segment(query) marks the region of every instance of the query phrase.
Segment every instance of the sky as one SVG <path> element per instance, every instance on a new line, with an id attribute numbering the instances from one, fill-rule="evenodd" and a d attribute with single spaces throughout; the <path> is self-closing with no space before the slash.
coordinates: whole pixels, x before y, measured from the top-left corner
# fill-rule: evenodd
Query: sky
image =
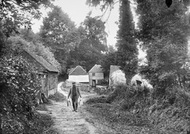
<path id="1" fill-rule="evenodd" d="M 63 12 L 67 13 L 71 19 L 71 20 L 75 22 L 76 26 L 79 26 L 81 22 L 83 22 L 89 11 L 92 11 L 92 16 L 102 15 L 103 13 L 98 9 L 100 8 L 93 8 L 86 5 L 86 0 L 55 0 L 54 4 L 62 8 Z M 110 45 L 115 46 L 116 42 L 116 37 L 118 29 L 118 25 L 114 22 L 117 22 L 119 18 L 119 3 L 117 3 L 112 10 L 109 18 L 105 25 L 106 25 L 106 31 L 108 35 L 107 39 L 108 45 Z M 38 20 L 35 20 L 33 21 L 34 25 L 33 24 L 32 28 L 35 33 L 39 31 L 41 24 L 42 26 L 42 19 Z M 42 8 L 43 16 L 46 16 L 48 11 L 43 9 Z M 107 19 L 108 15 L 108 14 L 101 20 L 105 21 Z"/>

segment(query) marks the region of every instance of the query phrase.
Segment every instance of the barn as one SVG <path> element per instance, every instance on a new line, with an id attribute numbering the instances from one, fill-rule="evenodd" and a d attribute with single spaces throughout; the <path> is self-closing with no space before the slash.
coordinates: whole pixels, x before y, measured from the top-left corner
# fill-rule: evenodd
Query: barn
<path id="1" fill-rule="evenodd" d="M 77 66 L 74 68 L 72 68 L 69 70 L 68 81 L 80 83 L 89 83 L 89 78 L 88 74 L 85 69 L 81 66 L 77 65 L 79 66 Z"/>

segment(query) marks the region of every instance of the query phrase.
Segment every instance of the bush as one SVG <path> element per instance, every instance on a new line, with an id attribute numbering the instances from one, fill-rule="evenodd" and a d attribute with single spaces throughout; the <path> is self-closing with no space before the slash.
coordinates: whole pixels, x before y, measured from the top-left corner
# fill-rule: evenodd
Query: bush
<path id="1" fill-rule="evenodd" d="M 77 83 L 77 87 L 79 87 L 80 91 L 90 92 L 91 88 L 90 90 L 89 84 L 87 84 Z"/>
<path id="2" fill-rule="evenodd" d="M 129 98 L 132 96 L 134 96 L 135 92 L 136 94 L 135 90 L 133 90 L 130 86 L 126 85 L 120 85 L 116 86 L 116 87 L 113 92 L 108 95 L 107 100 L 108 103 L 112 103 L 114 101 L 120 101 L 124 99 Z"/>
<path id="3" fill-rule="evenodd" d="M 23 120 L 21 124 L 20 118 L 17 117 L 16 119 L 14 116 L 3 116 L 2 119 L 2 124 L 3 132 L 1 133 L 18 134 L 22 134 L 24 131 L 24 127 L 25 127 L 23 122 Z"/>
<path id="4" fill-rule="evenodd" d="M 28 123 L 30 125 L 26 126 L 25 127 L 25 132 L 23 133 L 28 134 L 49 134 L 47 133 L 52 134 L 56 134 L 57 132 L 55 130 L 51 129 L 52 125 L 54 124 L 53 120 L 51 116 L 46 114 L 41 114 L 37 113 L 33 116 L 35 117 Z"/>
<path id="5" fill-rule="evenodd" d="M 109 88 L 108 88 L 105 86 L 100 86 L 98 87 L 92 88 L 94 92 L 95 92 L 100 95 L 104 95 L 103 94 L 105 95 L 108 94 L 113 90 Z"/>
<path id="6" fill-rule="evenodd" d="M 34 115 L 34 108 L 36 103 L 35 94 L 41 87 L 39 78 L 37 76 L 29 65 L 27 61 L 22 58 L 23 57 L 13 55 L 10 53 L 9 55 L 5 55 L 4 57 L 0 59 L 0 106 L 1 104 L 0 111 L 0 117 L 2 121 L 3 119 L 1 126 L 3 131 L 6 130 L 6 133 L 22 133 L 24 127 L 29 123 L 32 119 Z"/>
<path id="7" fill-rule="evenodd" d="M 177 87 L 173 88 L 167 88 L 164 95 L 151 98 L 148 96 L 143 95 L 143 93 L 134 91 L 132 87 L 128 86 L 123 86 L 119 85 L 121 86 L 116 87 L 112 93 L 107 96 L 103 96 L 89 99 L 87 102 L 88 105 L 87 110 L 91 112 L 100 119 L 104 119 L 112 125 L 114 124 L 116 125 L 120 124 L 120 126 L 124 125 L 123 129 L 130 127 L 128 126 L 138 127 L 140 134 L 142 128 L 146 129 L 147 133 L 155 134 L 160 133 L 165 134 L 172 133 L 177 134 L 181 133 L 188 134 L 190 131 L 190 93 L 189 93 L 182 89 Z M 133 133 L 132 128 L 129 133 Z"/>
<path id="8" fill-rule="evenodd" d="M 90 104 L 101 103 L 106 103 L 107 98 L 105 97 L 107 96 L 99 96 L 101 97 L 96 97 L 88 99 L 86 102 L 86 104 Z"/>

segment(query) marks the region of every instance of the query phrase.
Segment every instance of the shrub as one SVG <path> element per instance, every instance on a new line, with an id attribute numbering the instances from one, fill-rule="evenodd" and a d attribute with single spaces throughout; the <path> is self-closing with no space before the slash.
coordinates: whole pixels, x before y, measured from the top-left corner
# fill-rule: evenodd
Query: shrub
<path id="1" fill-rule="evenodd" d="M 86 103 L 91 107 L 86 109 L 91 112 L 96 116 L 99 116 L 100 119 L 105 119 L 113 125 L 114 124 L 122 126 L 124 124 L 125 124 L 122 129 L 128 128 L 129 126 L 138 127 L 139 131 L 142 127 L 147 129 L 147 133 L 151 133 L 155 134 L 160 133 L 165 134 L 172 133 L 176 134 L 181 133 L 188 134 L 190 131 L 190 105 L 189 107 L 190 99 L 190 94 L 184 90 L 178 87 L 165 89 L 166 92 L 161 96 L 159 96 L 152 98 L 143 94 L 143 92 L 138 92 L 134 91 L 132 87 L 128 86 L 123 86 L 119 85 L 121 86 L 116 87 L 114 91 L 107 96 L 103 96 L 89 99 Z M 133 133 L 131 129 L 129 133 Z"/>
<path id="2" fill-rule="evenodd" d="M 80 91 L 90 92 L 91 88 L 90 90 L 89 84 L 87 84 L 77 83 L 77 87 L 79 87 Z"/>
<path id="3" fill-rule="evenodd" d="M 19 56 L 12 55 L 12 53 L 8 54 L 10 55 L 5 55 L 4 57 L 0 59 L 0 106 L 1 104 L 0 111 L 1 119 L 9 119 L 9 120 L 1 122 L 2 130 L 7 132 L 5 133 L 22 133 L 23 127 L 27 126 L 30 120 L 33 118 L 34 114 L 35 98 L 35 94 L 40 88 L 41 87 L 39 78 L 37 76 L 29 65 L 26 60 Z M 15 129 L 6 129 L 10 127 Z"/>
<path id="4" fill-rule="evenodd" d="M 114 101 L 122 101 L 120 100 L 128 98 L 134 95 L 135 91 L 136 90 L 132 90 L 132 88 L 130 86 L 126 85 L 120 85 L 116 86 L 116 87 L 113 91 L 113 92 L 109 94 L 107 98 L 107 102 L 110 103 Z"/>
<path id="5" fill-rule="evenodd" d="M 108 94 L 113 90 L 109 88 L 108 88 L 105 86 L 101 86 L 93 88 L 93 91 L 100 95 L 103 95 L 104 93 L 104 95 Z"/>
<path id="6" fill-rule="evenodd" d="M 106 96 L 99 96 L 101 97 L 96 97 L 88 99 L 86 102 L 86 104 L 90 104 L 101 103 L 106 103 L 106 98 L 107 100 Z"/>

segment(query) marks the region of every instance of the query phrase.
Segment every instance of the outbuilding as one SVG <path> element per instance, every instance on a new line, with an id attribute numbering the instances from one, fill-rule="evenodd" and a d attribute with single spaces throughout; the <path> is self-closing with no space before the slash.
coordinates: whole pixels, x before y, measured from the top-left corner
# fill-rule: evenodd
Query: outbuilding
<path id="1" fill-rule="evenodd" d="M 95 64 L 89 71 L 89 82 L 90 86 L 95 87 L 96 87 L 97 84 L 100 84 L 100 81 L 104 79 L 104 75 L 103 70 L 101 66 L 102 65 L 99 65 Z"/>
<path id="2" fill-rule="evenodd" d="M 72 68 L 69 70 L 68 81 L 80 83 L 89 83 L 89 78 L 88 74 L 85 69 L 81 66 L 77 65 L 79 66 L 77 66 L 74 68 Z"/>
<path id="3" fill-rule="evenodd" d="M 41 97 L 41 93 L 43 93 L 47 98 L 50 95 L 55 94 L 57 91 L 58 76 L 59 70 L 54 66 L 47 61 L 41 56 L 37 55 L 34 53 L 27 50 L 24 50 L 22 54 L 23 55 L 23 59 L 24 57 L 34 69 L 36 76 L 37 74 L 39 78 L 40 76 L 41 82 L 41 89 L 38 94 L 40 95 L 39 100 Z"/>

